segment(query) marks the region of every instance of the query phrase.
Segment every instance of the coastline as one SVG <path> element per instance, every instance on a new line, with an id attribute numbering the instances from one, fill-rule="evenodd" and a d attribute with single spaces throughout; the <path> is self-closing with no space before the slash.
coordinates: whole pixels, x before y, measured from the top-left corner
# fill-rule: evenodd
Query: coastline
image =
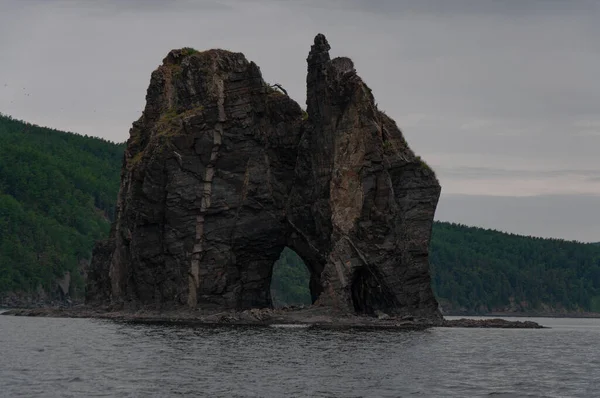
<path id="1" fill-rule="evenodd" d="M 536 312 L 497 312 L 483 313 L 455 312 L 443 312 L 443 316 L 462 317 L 480 317 L 484 318 L 499 317 L 522 318 L 590 318 L 588 319 L 600 318 L 600 313 L 588 312 L 576 312 L 572 313 L 564 312 Z"/>
<path id="2" fill-rule="evenodd" d="M 411 316 L 396 317 L 381 313 L 377 316 L 363 316 L 333 312 L 328 308 L 316 307 L 285 309 L 253 309 L 242 311 L 192 311 L 185 309 L 179 309 L 166 311 L 146 310 L 131 311 L 123 310 L 117 311 L 91 307 L 79 306 L 71 308 L 54 308 L 8 309 L 0 314 L 6 316 L 81 318 L 101 319 L 110 321 L 143 324 L 165 324 L 187 326 L 262 326 L 331 329 L 385 329 L 411 331 L 428 329 L 434 327 L 500 328 L 515 328 L 538 329 L 546 328 L 532 321 L 515 321 L 500 319 L 445 319 L 441 321 L 415 318 Z"/>

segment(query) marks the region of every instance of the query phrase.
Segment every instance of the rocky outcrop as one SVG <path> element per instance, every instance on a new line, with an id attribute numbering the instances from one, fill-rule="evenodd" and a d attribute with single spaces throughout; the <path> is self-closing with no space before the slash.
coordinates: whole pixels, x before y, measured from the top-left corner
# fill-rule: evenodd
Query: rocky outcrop
<path id="1" fill-rule="evenodd" d="M 0 315 L 13 316 L 46 317 L 79 318 L 92 318 L 143 324 L 165 324 L 195 326 L 222 324 L 250 326 L 268 326 L 280 328 L 362 329 L 422 330 L 432 326 L 438 326 L 452 328 L 500 328 L 523 329 L 537 329 L 548 328 L 535 322 L 498 319 L 464 319 L 444 320 L 436 323 L 428 322 L 409 316 L 388 316 L 370 317 L 351 315 L 333 311 L 329 308 L 312 306 L 308 308 L 283 309 L 257 308 L 248 309 L 241 311 L 230 310 L 210 311 L 192 311 L 177 309 L 170 311 L 137 310 L 133 311 L 106 311 L 102 309 L 81 305 L 77 305 L 70 308 L 44 308 L 0 310 Z"/>
<path id="2" fill-rule="evenodd" d="M 308 57 L 307 112 L 283 93 L 265 83 L 258 67 L 240 54 L 217 49 L 201 52 L 190 49 L 172 50 L 152 76 L 142 117 L 133 124 L 125 155 L 115 221 L 109 240 L 98 244 L 89 272 L 88 302 L 164 308 L 181 306 L 243 309 L 271 306 L 269 288 L 273 265 L 286 245 L 302 256 L 311 274 L 310 288 L 314 303 L 344 313 L 411 315 L 439 324 L 442 319 L 430 286 L 428 245 L 440 187 L 433 171 L 411 151 L 394 121 L 377 109 L 370 89 L 359 77 L 350 58 L 329 58 L 329 45 L 323 35 L 317 35 Z"/>
<path id="3" fill-rule="evenodd" d="M 0 293 L 0 308 L 33 308 L 56 307 L 69 307 L 74 304 L 81 303 L 83 299 L 81 292 L 77 285 L 73 284 L 71 272 L 67 271 L 62 276 L 57 278 L 50 284 L 45 286 L 39 283 L 35 290 L 27 291 L 12 291 Z M 79 265 L 80 270 L 87 266 L 87 261 L 81 259 Z"/>
<path id="4" fill-rule="evenodd" d="M 455 319 L 451 320 L 445 319 L 441 326 L 446 327 L 475 328 L 500 328 L 523 329 L 540 329 L 545 327 L 533 321 L 516 321 L 497 318 L 491 319 L 476 319 L 463 318 L 459 319 Z"/>

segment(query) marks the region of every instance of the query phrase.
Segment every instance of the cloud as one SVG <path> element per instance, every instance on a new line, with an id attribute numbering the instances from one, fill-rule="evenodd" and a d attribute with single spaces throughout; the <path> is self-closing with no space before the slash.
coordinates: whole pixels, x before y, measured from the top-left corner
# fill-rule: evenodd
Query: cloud
<path id="1" fill-rule="evenodd" d="M 463 124 L 459 127 L 459 129 L 469 131 L 473 131 L 480 132 L 485 129 L 491 126 L 492 124 L 493 123 L 489 120 L 483 119 L 475 119 L 468 121 Z"/>
<path id="2" fill-rule="evenodd" d="M 595 194 L 600 195 L 600 181 L 597 170 L 559 169 L 555 170 L 517 169 L 478 167 L 453 167 L 433 166 L 442 185 L 444 194 L 464 194 L 475 195 L 484 193 L 490 195 L 508 197 L 520 197 L 542 195 L 556 195 L 565 194 L 578 195 Z"/>
<path id="3" fill-rule="evenodd" d="M 567 169 L 547 170 L 523 169 L 507 169 L 484 167 L 441 167 L 436 168 L 437 172 L 446 176 L 471 179 L 492 178 L 530 178 L 534 179 L 543 178 L 569 177 L 588 178 L 599 175 L 600 171 L 595 169 L 585 170 L 571 170 Z"/>
<path id="4" fill-rule="evenodd" d="M 600 196 L 592 195 L 543 195 L 517 198 L 511 197 L 501 197 L 482 195 L 443 195 L 439 203 L 436 213 L 436 220 L 448 221 L 526 235 L 545 237 L 553 237 L 586 242 L 600 242 L 600 214 L 597 210 L 600 205 Z"/>
<path id="5" fill-rule="evenodd" d="M 12 0 L 0 1 L 0 111 L 30 122 L 124 142 L 132 122 L 140 116 L 150 75 L 170 49 L 189 46 L 201 49 L 220 47 L 243 52 L 260 66 L 266 81 L 281 83 L 298 103 L 305 104 L 306 57 L 315 33 L 325 32 L 332 46 L 332 56 L 351 56 L 359 73 L 372 89 L 380 107 L 397 120 L 411 147 L 438 171 L 445 193 L 493 194 L 505 196 L 520 196 L 547 193 L 589 193 L 598 191 L 598 181 L 589 172 L 600 169 L 598 106 L 600 102 L 600 23 L 600 3 L 594 0 L 377 0 L 211 0 L 207 1 L 109 0 L 100 2 L 88 0 Z"/>
<path id="6" fill-rule="evenodd" d="M 454 0 L 450 1 L 440 0 L 422 0 L 418 1 L 406 0 L 356 0 L 318 1 L 304 1 L 305 4 L 319 4 L 323 7 L 340 8 L 348 8 L 363 12 L 371 12 L 389 16 L 401 13 L 419 13 L 449 16 L 478 16 L 487 15 L 513 17 L 529 17 L 539 15 L 560 15 L 573 13 L 594 12 L 598 11 L 598 4 L 593 0 L 576 1 L 562 0 L 529 0 L 525 1 L 503 0 Z"/>

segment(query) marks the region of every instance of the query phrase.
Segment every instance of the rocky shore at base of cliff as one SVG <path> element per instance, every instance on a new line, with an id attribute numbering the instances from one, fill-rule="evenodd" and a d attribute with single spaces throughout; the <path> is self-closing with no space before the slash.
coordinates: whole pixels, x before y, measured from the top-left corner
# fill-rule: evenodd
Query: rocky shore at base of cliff
<path id="1" fill-rule="evenodd" d="M 496 312 L 479 313 L 475 312 L 444 312 L 443 315 L 446 316 L 460 317 L 464 316 L 473 317 L 485 317 L 489 318 L 496 317 L 501 318 L 505 317 L 516 318 L 600 318 L 600 312 L 586 312 L 578 311 L 580 312 L 557 311 L 535 311 L 517 312 L 511 311 L 501 312 Z"/>
<path id="2" fill-rule="evenodd" d="M 537 323 L 529 321 L 512 321 L 501 319 L 467 319 L 445 320 L 440 324 L 433 324 L 425 319 L 415 318 L 411 316 L 393 316 L 380 312 L 375 316 L 363 316 L 341 313 L 333 311 L 329 308 L 317 307 L 272 309 L 268 308 L 239 311 L 230 311 L 190 310 L 180 309 L 167 311 L 145 310 L 134 311 L 101 309 L 83 306 L 69 308 L 52 308 L 10 309 L 0 315 L 40 317 L 87 318 L 102 319 L 123 322 L 151 324 L 167 324 L 191 326 L 216 325 L 263 326 L 293 326 L 337 329 L 350 328 L 412 330 L 421 330 L 433 327 L 503 328 L 539 329 L 545 327 Z"/>
<path id="3" fill-rule="evenodd" d="M 488 319 L 478 319 L 462 318 L 451 320 L 445 319 L 442 326 L 445 327 L 480 328 L 505 328 L 528 329 L 534 329 L 547 328 L 533 321 L 515 321 L 498 318 Z"/>

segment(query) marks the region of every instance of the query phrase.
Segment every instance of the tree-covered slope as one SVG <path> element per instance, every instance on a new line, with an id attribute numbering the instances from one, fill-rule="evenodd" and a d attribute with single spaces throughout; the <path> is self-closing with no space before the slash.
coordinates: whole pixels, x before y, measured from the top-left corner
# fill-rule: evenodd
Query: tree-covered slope
<path id="1" fill-rule="evenodd" d="M 522 236 L 437 221 L 434 225 L 430 253 L 434 290 L 444 310 L 451 312 L 482 313 L 497 311 L 542 311 L 546 312 L 569 311 L 587 311 L 600 312 L 600 246 L 556 239 L 546 239 Z M 274 299 L 283 304 L 305 304 L 310 294 L 308 288 L 308 274 L 302 262 L 295 261 L 289 253 L 285 253 L 275 267 L 272 288 Z"/>
<path id="2" fill-rule="evenodd" d="M 293 305 L 311 305 L 311 296 L 309 288 L 309 281 L 310 275 L 308 270 L 301 258 L 293 251 L 286 247 L 281 254 L 280 258 L 274 263 L 271 285 L 271 293 L 273 304 L 278 307 Z"/>
<path id="3" fill-rule="evenodd" d="M 0 295 L 10 292 L 36 292 L 40 286 L 46 290 L 52 289 L 56 279 L 68 271 L 77 270 L 79 261 L 89 258 L 95 240 L 106 236 L 110 227 L 109 219 L 113 216 L 118 188 L 121 160 L 124 146 L 96 138 L 67 133 L 22 122 L 0 114 Z M 82 281 L 79 272 L 72 272 L 75 288 L 81 289 Z"/>
<path id="4" fill-rule="evenodd" d="M 569 241 L 528 237 L 454 224 L 437 222 L 434 226 L 430 252 L 433 276 L 433 287 L 443 306 L 448 309 L 475 312 L 500 311 L 509 308 L 516 310 L 574 311 L 578 310 L 600 312 L 600 246 Z"/>
<path id="5" fill-rule="evenodd" d="M 34 292 L 40 287 L 50 290 L 54 288 L 56 279 L 68 271 L 78 270 L 79 261 L 89 259 L 94 241 L 107 236 L 116 201 L 124 145 L 32 125 L 0 115 L 0 297 L 7 292 Z M 430 250 L 434 290 L 444 309 L 452 311 L 485 312 L 506 310 L 587 311 L 600 312 L 600 245 L 527 237 L 454 224 L 435 222 Z M 291 250 L 285 250 L 273 270 L 272 295 L 277 305 L 309 304 L 308 272 L 301 260 Z M 82 281 L 78 272 L 72 272 L 76 290 L 82 288 Z"/>

